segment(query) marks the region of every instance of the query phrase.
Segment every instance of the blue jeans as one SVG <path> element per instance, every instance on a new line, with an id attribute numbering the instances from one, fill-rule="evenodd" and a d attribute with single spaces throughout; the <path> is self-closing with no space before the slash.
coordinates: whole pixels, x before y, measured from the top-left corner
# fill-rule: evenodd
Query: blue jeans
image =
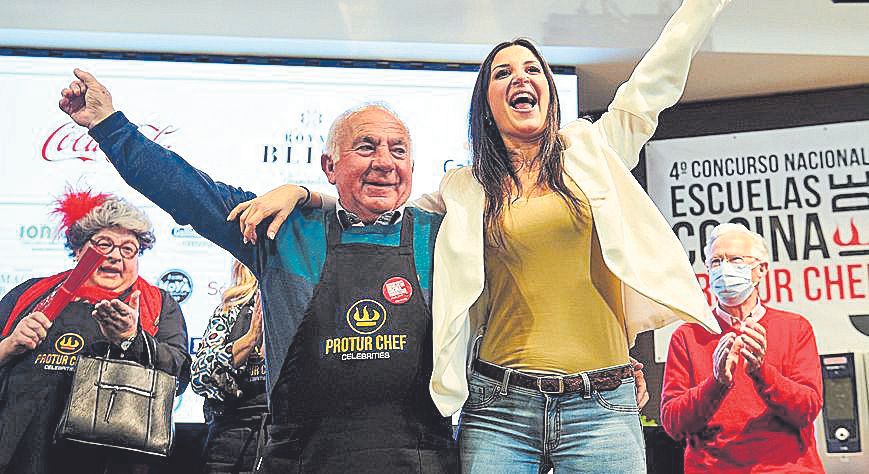
<path id="1" fill-rule="evenodd" d="M 645 447 L 638 411 L 633 377 L 622 380 L 622 384 L 614 390 L 603 392 L 592 391 L 591 397 L 585 399 L 577 393 L 561 394 L 546 394 L 524 388 L 508 385 L 503 391 L 500 382 L 474 372 L 469 379 L 469 397 L 462 410 L 458 435 L 463 474 L 492 473 L 518 473 L 539 474 L 554 468 L 555 473 L 568 472 L 595 473 L 645 473 Z"/>

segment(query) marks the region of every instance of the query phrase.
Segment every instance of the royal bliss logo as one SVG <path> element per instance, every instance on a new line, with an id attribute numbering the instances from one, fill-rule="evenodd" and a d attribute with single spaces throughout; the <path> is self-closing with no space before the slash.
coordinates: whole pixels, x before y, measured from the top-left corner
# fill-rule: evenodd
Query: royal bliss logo
<path id="1" fill-rule="evenodd" d="M 328 131 L 324 129 L 323 114 L 319 110 L 312 109 L 300 112 L 297 124 L 293 126 L 285 132 L 282 143 L 263 145 L 262 163 L 300 164 L 313 165 L 319 169 L 320 163 L 320 157 L 324 148 Z"/>

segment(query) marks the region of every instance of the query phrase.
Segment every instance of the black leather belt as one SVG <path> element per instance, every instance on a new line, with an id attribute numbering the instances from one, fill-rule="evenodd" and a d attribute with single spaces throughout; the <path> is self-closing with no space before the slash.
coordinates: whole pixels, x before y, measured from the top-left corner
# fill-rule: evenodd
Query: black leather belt
<path id="1" fill-rule="evenodd" d="M 586 386 L 583 378 L 583 374 L 587 376 L 591 391 L 611 391 L 621 386 L 622 380 L 633 376 L 633 369 L 631 365 L 627 365 L 577 374 L 536 376 L 503 367 L 478 359 L 473 362 L 474 370 L 484 376 L 499 381 L 504 381 L 505 373 L 510 370 L 509 378 L 507 382 L 508 386 L 516 386 L 549 394 L 578 393 L 584 396 L 590 395 L 584 391 Z"/>

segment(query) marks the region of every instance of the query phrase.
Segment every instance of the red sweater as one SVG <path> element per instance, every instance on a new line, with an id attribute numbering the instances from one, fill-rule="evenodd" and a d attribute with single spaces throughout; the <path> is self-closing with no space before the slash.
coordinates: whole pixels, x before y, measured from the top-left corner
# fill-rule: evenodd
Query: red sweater
<path id="1" fill-rule="evenodd" d="M 766 330 L 767 350 L 762 368 L 750 377 L 740 364 L 731 388 L 724 388 L 713 379 L 712 354 L 721 336 L 709 333 L 698 324 L 690 323 L 681 325 L 672 336 L 664 375 L 661 410 L 662 425 L 675 440 L 686 439 L 685 472 L 747 473 L 776 472 L 824 472 L 816 447 L 813 423 L 822 406 L 822 384 L 819 358 L 813 330 L 805 318 L 794 313 L 768 308 L 759 322 Z M 725 333 L 733 331 L 728 322 L 720 321 Z"/>

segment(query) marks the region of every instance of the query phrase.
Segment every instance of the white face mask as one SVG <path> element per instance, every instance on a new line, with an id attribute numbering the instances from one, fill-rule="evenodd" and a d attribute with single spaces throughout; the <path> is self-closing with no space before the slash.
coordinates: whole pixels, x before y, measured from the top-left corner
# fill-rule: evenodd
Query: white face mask
<path id="1" fill-rule="evenodd" d="M 753 282 L 752 275 L 752 271 L 760 262 L 754 265 L 748 264 L 735 264 L 727 262 L 721 262 L 718 266 L 711 269 L 709 273 L 710 279 L 710 287 L 720 302 L 726 306 L 736 306 L 746 301 L 753 291 L 757 283 Z"/>

